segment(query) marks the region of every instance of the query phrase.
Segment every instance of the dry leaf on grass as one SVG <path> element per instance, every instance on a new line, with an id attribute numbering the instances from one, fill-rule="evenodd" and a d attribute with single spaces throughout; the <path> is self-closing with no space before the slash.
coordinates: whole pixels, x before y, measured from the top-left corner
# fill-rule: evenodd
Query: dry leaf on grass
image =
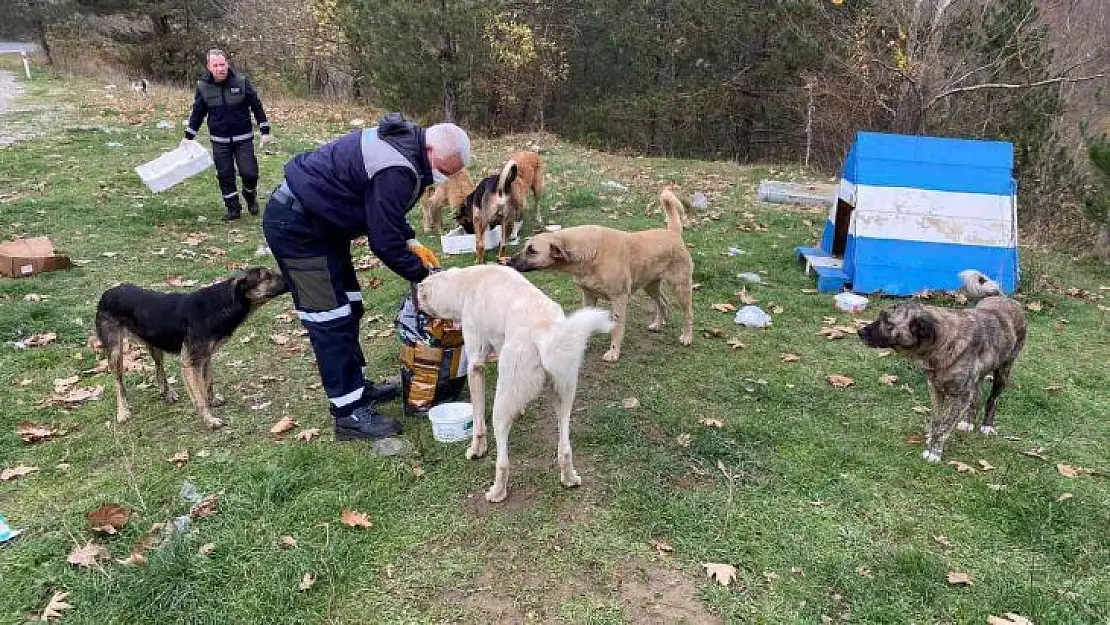
<path id="1" fill-rule="evenodd" d="M 996 467 L 986 460 L 980 459 L 978 462 L 982 471 L 988 471 L 996 469 Z"/>
<path id="2" fill-rule="evenodd" d="M 209 235 L 199 232 L 195 232 L 189 234 L 182 242 L 183 244 L 195 247 L 209 238 Z"/>
<path id="3" fill-rule="evenodd" d="M 753 305 L 759 301 L 747 292 L 746 288 L 742 288 L 737 294 L 741 302 L 746 305 Z"/>
<path id="4" fill-rule="evenodd" d="M 1033 621 L 1023 616 L 1013 613 L 1005 613 L 1003 617 L 1000 617 L 992 615 L 988 617 L 987 621 L 988 625 L 1035 625 Z"/>
<path id="5" fill-rule="evenodd" d="M 1051 395 L 1059 395 L 1063 390 L 1063 385 L 1051 385 L 1044 388 L 1044 390 Z"/>
<path id="6" fill-rule="evenodd" d="M 206 543 L 197 550 L 199 555 L 207 556 L 214 552 L 216 547 L 214 543 Z"/>
<path id="7" fill-rule="evenodd" d="M 302 441 L 306 442 L 310 442 L 313 438 L 320 435 L 320 430 L 317 428 L 311 428 L 303 430 L 297 434 L 296 439 Z"/>
<path id="8" fill-rule="evenodd" d="M 99 560 L 108 558 L 110 555 L 103 545 L 90 541 L 83 546 L 75 546 L 68 556 L 67 561 L 71 564 L 85 568 L 88 568 L 96 564 Z"/>
<path id="9" fill-rule="evenodd" d="M 412 467 L 412 473 L 415 478 L 422 478 L 425 474 L 425 470 L 421 466 L 417 465 Z"/>
<path id="10" fill-rule="evenodd" d="M 190 457 L 188 450 L 183 450 L 177 452 L 171 457 L 166 461 L 177 464 L 178 468 L 182 467 L 189 461 Z"/>
<path id="11" fill-rule="evenodd" d="M 394 335 L 395 331 L 391 328 L 386 328 L 370 334 L 376 338 L 389 338 Z"/>
<path id="12" fill-rule="evenodd" d="M 819 332 L 820 335 L 825 336 L 829 340 L 841 339 L 844 335 L 844 333 L 838 329 L 834 327 L 825 327 L 827 328 L 822 328 Z"/>
<path id="13" fill-rule="evenodd" d="M 101 384 L 94 387 L 82 387 L 70 390 L 64 394 L 58 394 L 48 399 L 48 402 L 70 404 L 77 404 L 82 402 L 99 400 L 105 389 Z"/>
<path id="14" fill-rule="evenodd" d="M 278 542 L 279 546 L 288 549 L 297 547 L 297 542 L 294 537 L 289 535 L 285 535 L 280 538 Z"/>
<path id="15" fill-rule="evenodd" d="M 942 535 L 935 535 L 931 538 L 938 544 L 944 548 L 951 548 L 952 544 L 946 536 Z"/>
<path id="16" fill-rule="evenodd" d="M 781 353 L 780 356 L 782 363 L 791 363 L 800 362 L 801 357 L 795 354 L 789 353 Z"/>
<path id="17" fill-rule="evenodd" d="M 782 305 L 776 304 L 771 304 L 768 309 L 771 313 L 776 314 L 784 314 L 784 309 Z"/>
<path id="18" fill-rule="evenodd" d="M 704 563 L 703 565 L 709 578 L 713 579 L 723 586 L 729 586 L 736 578 L 737 569 L 733 566 L 727 564 L 713 563 Z"/>
<path id="19" fill-rule="evenodd" d="M 45 332 L 47 333 L 35 334 L 30 336 L 17 342 L 25 348 L 35 347 L 39 347 L 47 345 L 55 341 L 57 337 L 56 333 L 50 332 Z"/>
<path id="20" fill-rule="evenodd" d="M 925 438 L 920 434 L 916 433 L 912 433 L 905 437 L 905 441 L 909 444 L 915 445 L 919 444 L 923 444 Z"/>
<path id="21" fill-rule="evenodd" d="M 649 540 L 649 544 L 654 548 L 662 555 L 668 554 L 673 552 L 673 547 L 668 542 L 661 540 L 653 539 Z"/>
<path id="22" fill-rule="evenodd" d="M 962 462 L 956 461 L 949 461 L 945 464 L 947 464 L 954 467 L 959 473 L 975 473 L 976 469 L 969 465 Z"/>
<path id="23" fill-rule="evenodd" d="M 893 386 L 899 379 L 897 375 L 889 374 L 882 374 L 880 377 L 880 382 L 885 385 L 889 386 Z"/>
<path id="24" fill-rule="evenodd" d="M 969 586 L 973 584 L 971 577 L 966 573 L 953 571 L 949 571 L 947 574 L 947 580 L 950 585 L 965 585 Z"/>
<path id="25" fill-rule="evenodd" d="M 55 592 L 41 613 L 39 620 L 44 621 L 58 620 L 63 616 L 61 611 L 71 609 L 72 605 L 67 602 L 68 596 L 68 592 Z"/>
<path id="26" fill-rule="evenodd" d="M 276 333 L 271 335 L 271 341 L 278 346 L 282 346 L 287 345 L 290 339 L 285 334 Z"/>
<path id="27" fill-rule="evenodd" d="M 723 422 L 717 419 L 709 418 L 700 418 L 698 423 L 706 427 L 721 428 L 723 427 Z"/>
<path id="28" fill-rule="evenodd" d="M 1074 494 L 1069 492 L 1064 492 L 1055 498 L 1055 501 L 1058 503 L 1074 498 Z"/>
<path id="29" fill-rule="evenodd" d="M 1027 310 L 1034 312 L 1039 312 L 1043 310 L 1043 305 L 1038 301 L 1031 301 L 1026 306 Z"/>
<path id="30" fill-rule="evenodd" d="M 727 303 L 714 303 L 711 307 L 715 310 L 725 313 L 735 312 L 736 310 L 735 304 Z"/>
<path id="31" fill-rule="evenodd" d="M 999 492 L 1005 489 L 1005 485 L 1001 484 L 991 483 L 986 484 L 989 489 L 995 492 Z"/>
<path id="32" fill-rule="evenodd" d="M 0 481 L 7 482 L 38 472 L 40 468 L 21 464 L 15 467 L 4 469 L 0 472 Z"/>
<path id="33" fill-rule="evenodd" d="M 727 345 L 733 349 L 741 349 L 747 347 L 739 338 L 733 338 L 727 341 Z"/>
<path id="34" fill-rule="evenodd" d="M 688 433 L 680 433 L 676 439 L 677 444 L 682 447 L 689 447 L 692 442 L 692 436 Z"/>
<path id="35" fill-rule="evenodd" d="M 931 412 L 931 408 L 927 406 L 921 405 L 917 405 L 912 408 L 913 412 L 920 414 L 926 414 Z"/>
<path id="36" fill-rule="evenodd" d="M 863 566 L 859 566 L 856 570 L 857 576 L 867 578 L 872 578 L 872 573 L 870 569 Z"/>
<path id="37" fill-rule="evenodd" d="M 289 417 L 284 417 L 268 430 L 273 434 L 283 434 L 293 429 L 297 424 L 295 420 Z"/>
<path id="38" fill-rule="evenodd" d="M 844 388 L 853 385 L 854 381 L 851 377 L 835 374 L 833 375 L 828 375 L 827 378 L 828 383 L 834 387 L 839 388 Z"/>
<path id="39" fill-rule="evenodd" d="M 1043 447 L 1037 447 L 1021 452 L 1024 455 L 1042 460 L 1048 462 L 1048 458 L 1043 455 L 1044 449 Z"/>
<path id="40" fill-rule="evenodd" d="M 299 591 L 307 591 L 315 584 L 316 580 L 315 576 L 312 573 L 306 572 L 303 576 L 301 581 L 298 586 Z"/>
<path id="41" fill-rule="evenodd" d="M 1081 468 L 1073 467 L 1069 465 L 1061 463 L 1057 463 L 1056 467 L 1058 471 L 1062 476 L 1069 477 L 1078 477 L 1087 470 Z"/>
<path id="42" fill-rule="evenodd" d="M 165 285 L 173 287 L 184 287 L 186 288 L 195 286 L 197 284 L 197 280 L 185 279 L 181 276 L 175 276 L 165 280 Z"/>
<path id="43" fill-rule="evenodd" d="M 217 494 L 212 494 L 206 496 L 191 509 L 190 514 L 191 518 L 203 518 L 214 515 L 218 512 L 219 498 Z"/>
<path id="44" fill-rule="evenodd" d="M 92 531 L 113 535 L 115 534 L 126 525 L 130 518 L 130 512 L 120 506 L 113 504 L 105 504 L 88 515 L 88 518 Z"/>
<path id="45" fill-rule="evenodd" d="M 639 398 L 631 397 L 623 399 L 622 404 L 625 409 L 632 410 L 638 408 L 640 405 L 640 401 L 637 399 Z"/>
<path id="46" fill-rule="evenodd" d="M 30 444 L 47 441 L 65 434 L 64 432 L 35 423 L 31 422 L 22 422 L 17 427 L 17 433 L 25 443 Z"/>
<path id="47" fill-rule="evenodd" d="M 350 527 L 356 527 L 371 528 L 373 524 L 368 514 L 350 509 L 344 509 L 341 514 L 340 520 L 344 524 Z"/>

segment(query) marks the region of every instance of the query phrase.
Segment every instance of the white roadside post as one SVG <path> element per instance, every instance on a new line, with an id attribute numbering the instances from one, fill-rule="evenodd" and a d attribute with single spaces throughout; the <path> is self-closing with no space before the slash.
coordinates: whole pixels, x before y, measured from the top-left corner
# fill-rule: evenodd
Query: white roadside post
<path id="1" fill-rule="evenodd" d="M 25 50 L 21 50 L 20 52 L 22 59 L 23 64 L 25 71 L 26 77 L 29 81 L 31 79 L 31 75 L 29 61 L 27 54 Z"/>

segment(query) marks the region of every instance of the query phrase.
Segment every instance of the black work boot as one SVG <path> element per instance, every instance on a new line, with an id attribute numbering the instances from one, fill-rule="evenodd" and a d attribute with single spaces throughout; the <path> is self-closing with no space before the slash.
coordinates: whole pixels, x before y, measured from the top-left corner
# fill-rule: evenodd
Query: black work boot
<path id="1" fill-rule="evenodd" d="M 234 203 L 229 202 L 225 202 L 226 212 L 222 219 L 224 222 L 240 219 L 241 217 L 241 206 L 237 198 Z"/>
<path id="2" fill-rule="evenodd" d="M 259 215 L 259 207 L 257 199 L 257 190 L 244 189 L 242 194 L 247 203 L 247 210 L 252 215 Z"/>
<path id="3" fill-rule="evenodd" d="M 367 404 L 357 408 L 348 415 L 335 419 L 335 436 L 337 441 L 345 441 L 359 439 L 377 440 L 396 436 L 402 433 L 402 425 L 394 419 L 382 415 L 374 408 L 373 404 Z"/>
<path id="4" fill-rule="evenodd" d="M 368 382 L 366 388 L 364 395 L 372 402 L 387 402 L 396 399 L 398 395 L 398 389 L 397 385 L 392 383 L 372 384 Z"/>

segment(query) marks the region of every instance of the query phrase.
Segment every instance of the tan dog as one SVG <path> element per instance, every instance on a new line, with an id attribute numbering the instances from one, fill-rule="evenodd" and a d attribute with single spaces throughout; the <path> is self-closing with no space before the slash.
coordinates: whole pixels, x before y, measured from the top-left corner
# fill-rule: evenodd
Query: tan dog
<path id="1" fill-rule="evenodd" d="M 544 294 L 519 273 L 497 264 L 450 269 L 433 273 L 418 285 L 417 300 L 420 309 L 435 317 L 461 322 L 468 363 L 468 380 L 474 419 L 472 441 L 466 453 L 468 459 L 481 458 L 487 451 L 484 393 L 484 367 L 493 352 L 498 353 L 498 376 L 493 408 L 493 426 L 497 449 L 495 481 L 485 495 L 489 502 L 502 502 L 507 495 L 508 473 L 508 435 L 514 419 L 544 390 L 545 381 L 550 383 L 555 395 L 559 437 L 557 450 L 562 484 L 568 488 L 580 485 L 581 479 L 574 468 L 569 433 L 572 410 L 582 358 L 591 333 L 610 331 L 612 324 L 606 311 L 587 307 L 566 316 L 560 306 Z"/>
<path id="2" fill-rule="evenodd" d="M 425 234 L 433 232 L 440 233 L 442 229 L 442 210 L 445 205 L 453 211 L 457 211 L 463 204 L 467 197 L 474 189 L 474 185 L 467 170 L 464 168 L 448 178 L 447 182 L 429 189 L 425 193 L 422 204 L 423 230 Z"/>
<path id="3" fill-rule="evenodd" d="M 517 165 L 519 173 L 515 182 L 521 189 L 519 194 L 521 198 L 525 198 L 530 190 L 534 200 L 536 217 L 538 224 L 543 224 L 543 217 L 541 207 L 541 200 L 544 172 L 544 164 L 539 154 L 533 151 L 522 150 L 515 153 L 512 159 Z M 514 232 L 512 238 L 516 238 L 520 233 Z"/>
<path id="4" fill-rule="evenodd" d="M 973 431 L 980 400 L 980 384 L 987 375 L 993 376 L 992 388 L 987 400 L 980 433 L 993 436 L 996 401 L 1006 385 L 1014 363 L 1021 351 L 1026 338 L 1026 327 L 1020 304 L 1002 294 L 997 284 L 976 270 L 965 270 L 959 275 L 969 296 L 986 298 L 970 310 L 954 310 L 913 302 L 899 303 L 881 312 L 876 320 L 858 331 L 859 338 L 869 347 L 890 348 L 922 364 L 932 401 L 932 422 L 927 429 L 923 459 L 932 462 L 940 462 L 946 442 L 954 430 Z"/>
<path id="5" fill-rule="evenodd" d="M 601 296 L 612 302 L 614 326 L 610 349 L 602 356 L 605 361 L 613 362 L 619 360 L 629 300 L 634 291 L 642 289 L 652 298 L 655 305 L 655 317 L 648 327 L 652 331 L 660 331 L 665 324 L 665 303 L 661 291 L 662 283 L 669 283 L 675 290 L 684 311 L 684 325 L 679 340 L 682 345 L 689 345 L 692 341 L 692 281 L 693 265 L 691 257 L 682 239 L 681 201 L 668 189 L 659 195 L 666 216 L 667 228 L 630 233 L 604 227 L 588 225 L 537 234 L 529 241 L 524 249 L 509 261 L 508 265 L 522 272 L 550 268 L 557 269 L 570 273 L 583 294 L 583 306 L 593 306 Z"/>

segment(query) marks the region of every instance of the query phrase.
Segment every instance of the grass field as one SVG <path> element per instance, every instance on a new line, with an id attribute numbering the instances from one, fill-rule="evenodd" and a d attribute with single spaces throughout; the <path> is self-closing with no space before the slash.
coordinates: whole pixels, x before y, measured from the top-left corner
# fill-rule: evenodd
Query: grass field
<path id="1" fill-rule="evenodd" d="M 0 483 L 0 513 L 26 534 L 0 550 L 0 623 L 36 618 L 56 592 L 69 592 L 63 623 L 360 623 L 486 622 L 985 623 L 988 616 L 1014 612 L 1040 623 L 1110 623 L 1110 367 L 1110 271 L 1049 250 L 1024 249 L 1022 300 L 1029 308 L 1029 341 L 998 411 L 1001 436 L 957 435 L 945 457 L 975 467 L 974 473 L 920 461 L 923 416 L 913 409 L 929 402 L 922 375 L 906 361 L 864 348 L 853 335 L 830 341 L 819 333 L 829 317 L 850 324 L 791 257 L 793 247 L 817 239 L 825 211 L 761 204 L 753 198 L 760 178 L 815 179 L 801 169 L 617 156 L 539 137 L 550 172 L 545 203 L 554 224 L 596 223 L 632 230 L 662 225 L 656 194 L 664 183 L 707 193 L 710 206 L 685 233 L 696 263 L 695 343 L 681 348 L 675 311 L 664 333 L 650 334 L 647 298 L 634 297 L 622 359 L 615 367 L 600 362 L 606 338 L 594 337 L 583 373 L 571 432 L 583 487 L 565 491 L 554 464 L 556 434 L 551 405 L 537 401 L 517 423 L 511 441 L 514 469 L 507 503 L 491 506 L 481 497 L 493 477 L 493 460 L 465 461 L 465 444 L 437 444 L 421 419 L 404 419 L 414 456 L 378 459 L 363 444 L 335 443 L 310 351 L 285 297 L 260 310 L 217 357 L 214 375 L 229 403 L 218 411 L 229 426 L 207 432 L 187 401 L 168 407 L 157 395 L 150 370 L 130 374 L 133 421 L 116 426 L 111 376 L 93 372 L 99 357 L 88 345 L 98 294 L 120 280 L 150 286 L 213 281 L 243 265 L 273 262 L 255 255 L 262 241 L 257 217 L 225 225 L 214 176 L 209 172 L 155 197 L 144 188 L 132 169 L 177 144 L 190 94 L 159 90 L 146 100 L 99 82 L 42 77 L 26 84 L 25 104 L 47 104 L 0 118 L 0 128 L 31 128 L 41 136 L 0 150 L 0 237 L 48 235 L 81 266 L 22 280 L 0 278 L 0 468 L 39 467 L 38 472 Z M 351 117 L 374 115 L 277 101 L 270 108 L 279 143 L 260 159 L 265 190 L 277 183 L 286 158 L 345 130 Z M 385 268 L 361 271 L 368 311 L 363 343 L 373 372 L 395 374 L 400 344 L 371 334 L 389 328 L 405 284 Z M 193 520 L 186 532 L 148 551 L 146 566 L 121 565 L 152 527 L 190 511 L 180 492 L 185 482 L 219 498 L 218 513 Z M 762 308 L 780 310 L 767 330 L 743 330 L 712 304 L 739 304 L 740 272 L 762 271 L 766 284 L 747 287 Z M 130 521 L 115 536 L 95 536 L 86 516 L 107 502 L 131 510 Z M 475 142 L 477 170 L 497 164 L 532 136 Z M 568 309 L 580 301 L 568 277 L 556 274 L 528 275 Z M 58 379 L 73 389 L 103 387 L 101 399 L 67 406 L 49 402 Z M 71 551 L 93 538 L 112 556 L 86 569 L 66 562 Z M 66 431 L 52 440 L 26 445 L 15 430 L 25 420 Z M 736 566 L 736 581 L 727 588 L 705 577 L 705 562 Z M 339 522 L 345 508 L 369 513 L 373 527 L 355 529 Z M 42 332 L 57 334 L 46 346 L 17 349 L 8 344 Z M 300 424 L 285 435 L 268 432 L 284 416 Z M 827 383 L 833 373 L 855 380 L 845 389 Z M 971 585 L 949 584 L 948 573 L 967 573 Z M 322 435 L 304 443 L 296 434 L 317 427 Z M 1067 478 L 1057 464 L 1091 469 Z M 168 461 L 185 450 L 188 462 Z M 315 583 L 300 591 L 306 572 Z M 1039 447 L 1042 459 L 1021 453 Z"/>

